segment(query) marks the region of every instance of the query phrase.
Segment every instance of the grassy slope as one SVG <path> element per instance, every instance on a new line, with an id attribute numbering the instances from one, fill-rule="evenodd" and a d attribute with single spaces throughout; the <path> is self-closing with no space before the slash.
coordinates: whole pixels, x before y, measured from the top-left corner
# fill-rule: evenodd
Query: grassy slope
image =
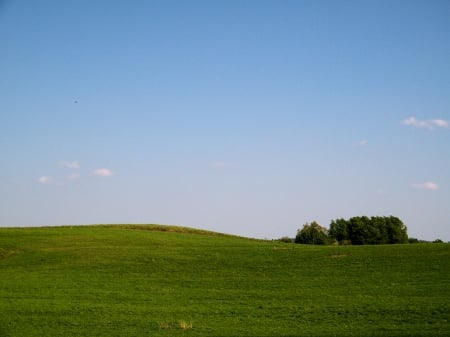
<path id="1" fill-rule="evenodd" d="M 170 227 L 171 231 L 150 230 L 135 230 L 133 226 L 93 226 L 48 228 L 0 229 L 0 337 L 65 336 L 354 336 L 450 336 L 450 245 L 443 244 L 348 247 L 321 247 L 267 242 Z M 192 323 L 192 328 L 181 329 L 180 322 Z M 159 229 L 155 227 L 138 227 L 142 229 Z"/>

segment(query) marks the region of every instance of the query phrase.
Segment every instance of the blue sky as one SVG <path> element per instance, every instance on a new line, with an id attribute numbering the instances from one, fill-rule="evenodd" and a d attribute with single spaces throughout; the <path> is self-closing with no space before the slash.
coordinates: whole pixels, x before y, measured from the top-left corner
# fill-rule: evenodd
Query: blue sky
<path id="1" fill-rule="evenodd" d="M 407 224 L 409 235 L 423 239 L 450 238 L 450 1 L 13 1 L 0 1 L 0 226 L 30 226 L 105 223 L 157 223 L 183 225 L 260 238 L 292 237 L 305 222 L 317 221 L 327 227 L 332 219 L 362 215 L 397 216 Z"/>

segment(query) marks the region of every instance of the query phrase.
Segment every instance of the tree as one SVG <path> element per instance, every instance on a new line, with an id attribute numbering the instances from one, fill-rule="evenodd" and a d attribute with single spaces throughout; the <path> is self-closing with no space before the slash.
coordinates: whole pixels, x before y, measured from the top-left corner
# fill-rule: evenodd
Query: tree
<path id="1" fill-rule="evenodd" d="M 349 234 L 349 238 L 352 244 L 357 245 L 363 245 L 367 243 L 368 233 L 368 231 L 367 224 L 363 218 L 359 217 L 354 217 L 350 219 Z"/>
<path id="2" fill-rule="evenodd" d="M 332 221 L 330 225 L 329 235 L 330 239 L 335 240 L 342 244 L 349 240 L 348 231 L 348 221 L 344 219 L 340 218 L 342 219 L 332 220 Z"/>
<path id="3" fill-rule="evenodd" d="M 376 238 L 374 244 L 385 244 L 389 243 L 387 229 L 386 222 L 386 218 L 377 216 L 378 217 L 371 217 L 372 227 L 376 228 L 376 232 L 371 232 L 376 235 Z"/>
<path id="4" fill-rule="evenodd" d="M 388 243 L 394 244 L 397 243 L 407 243 L 408 241 L 407 229 L 406 227 L 400 219 L 396 217 L 391 216 L 387 218 L 386 219 L 386 225 L 388 236 Z"/>
<path id="5" fill-rule="evenodd" d="M 327 228 L 320 226 L 315 220 L 310 224 L 306 223 L 301 230 L 298 230 L 295 240 L 295 243 L 306 244 L 311 244 L 324 245 L 329 243 L 328 232 Z"/>

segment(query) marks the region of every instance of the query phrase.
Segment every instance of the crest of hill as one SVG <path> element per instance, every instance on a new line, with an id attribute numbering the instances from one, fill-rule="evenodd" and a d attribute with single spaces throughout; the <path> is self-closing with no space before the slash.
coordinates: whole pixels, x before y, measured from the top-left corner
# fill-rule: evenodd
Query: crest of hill
<path id="1" fill-rule="evenodd" d="M 170 225 L 154 224 L 90 224 L 88 225 L 72 225 L 50 226 L 44 226 L 40 228 L 72 228 L 76 227 L 87 228 L 97 228 L 120 229 L 138 230 L 159 232 L 178 233 L 191 234 L 214 237 L 242 238 L 249 239 L 253 239 L 241 236 L 223 233 L 201 229 L 179 226 Z"/>

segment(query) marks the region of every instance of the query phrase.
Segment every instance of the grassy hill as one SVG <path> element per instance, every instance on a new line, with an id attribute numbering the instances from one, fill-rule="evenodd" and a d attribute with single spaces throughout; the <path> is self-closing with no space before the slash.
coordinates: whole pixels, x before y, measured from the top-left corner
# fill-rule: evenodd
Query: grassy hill
<path id="1" fill-rule="evenodd" d="M 331 336 L 450 336 L 450 244 L 427 244 L 376 246 L 307 246 L 255 240 L 178 227 L 152 226 L 83 226 L 76 227 L 0 229 L 0 337 L 65 336 Z"/>

